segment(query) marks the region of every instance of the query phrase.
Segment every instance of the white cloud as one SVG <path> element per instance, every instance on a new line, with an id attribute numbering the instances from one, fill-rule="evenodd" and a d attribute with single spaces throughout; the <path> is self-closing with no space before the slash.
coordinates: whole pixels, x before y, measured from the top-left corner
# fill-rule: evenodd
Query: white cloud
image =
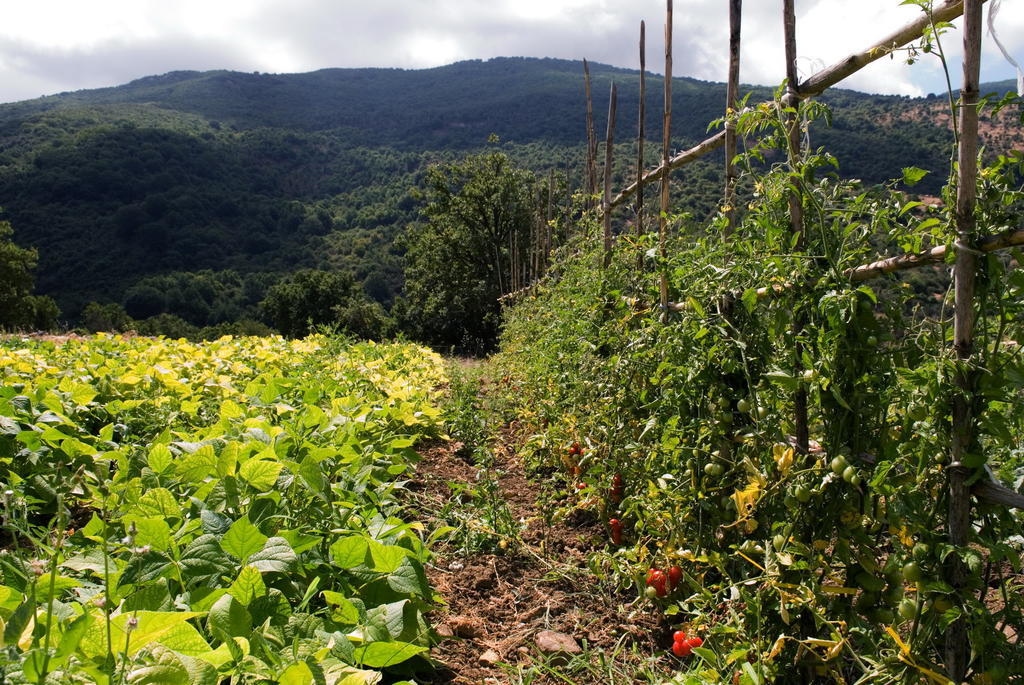
<path id="1" fill-rule="evenodd" d="M 37 0 L 10 4 L 0 25 L 0 102 L 59 91 L 118 84 L 136 77 L 180 69 L 229 69 L 292 72 L 328 67 L 363 66 L 431 67 L 460 59 L 518 55 L 589 60 L 636 68 L 639 20 L 647 21 L 648 67 L 661 72 L 664 0 L 478 0 L 212 0 Z M 865 46 L 918 15 L 919 9 L 890 0 L 797 0 L 799 65 L 806 74 Z M 675 0 L 674 74 L 721 81 L 726 71 L 727 9 L 724 0 Z M 784 74 L 780 3 L 748 0 L 744 8 L 743 81 L 761 84 L 777 84 Z M 875 92 L 917 94 L 940 90 L 943 79 L 937 62 L 931 57 L 909 69 L 901 60 L 885 58 L 847 81 L 843 86 Z M 1005 45 L 1024 60 L 1024 0 L 1004 0 L 998 28 Z M 1009 78 L 1013 75 L 990 39 L 986 42 L 983 79 Z M 953 70 L 958 72 L 959 33 L 946 37 Z"/>

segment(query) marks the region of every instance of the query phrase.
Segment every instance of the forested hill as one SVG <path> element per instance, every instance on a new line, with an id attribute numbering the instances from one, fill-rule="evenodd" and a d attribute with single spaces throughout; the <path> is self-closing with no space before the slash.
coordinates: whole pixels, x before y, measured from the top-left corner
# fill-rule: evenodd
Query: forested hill
<path id="1" fill-rule="evenodd" d="M 302 265 L 351 270 L 371 295 L 387 304 L 401 289 L 399 233 L 417 214 L 416 186 L 427 163 L 483 147 L 492 132 L 515 160 L 536 170 L 567 169 L 577 178 L 584 134 L 582 63 L 561 60 L 506 58 L 414 71 L 391 69 L 332 69 L 303 74 L 278 75 L 229 72 L 178 72 L 144 78 L 119 87 L 68 93 L 0 106 L 0 204 L 19 244 L 39 248 L 39 291 L 54 296 L 70 319 L 90 300 L 123 303 L 136 318 L 171 311 L 200 326 L 252 315 L 268 283 Z M 875 182 L 898 175 L 900 167 L 914 165 L 941 172 L 948 160 L 948 131 L 934 120 L 943 99 L 913 100 L 837 91 L 828 97 L 836 112 L 832 129 L 818 129 L 815 141 L 839 156 L 843 174 Z M 720 116 L 725 86 L 688 79 L 676 79 L 674 132 L 679 148 L 704 136 L 708 122 Z M 614 79 L 620 92 L 618 140 L 627 142 L 635 135 L 639 72 L 592 64 L 597 124 L 602 136 L 609 84 Z M 687 172 L 690 208 L 705 212 L 720 184 L 716 165 L 708 164 Z M 648 130 L 660 137 L 660 78 L 649 79 Z"/>

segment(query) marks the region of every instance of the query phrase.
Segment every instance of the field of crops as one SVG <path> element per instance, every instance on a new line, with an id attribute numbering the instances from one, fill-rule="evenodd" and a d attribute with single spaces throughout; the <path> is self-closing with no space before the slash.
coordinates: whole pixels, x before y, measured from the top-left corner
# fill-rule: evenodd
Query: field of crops
<path id="1" fill-rule="evenodd" d="M 322 336 L 291 342 L 278 338 L 226 338 L 208 343 L 99 336 L 55 342 L 13 338 L 0 342 L 0 472 L 3 536 L 0 558 L 0 679 L 4 682 L 195 683 L 254 682 L 363 684 L 398 680 L 422 665 L 430 634 L 423 613 L 432 597 L 422 566 L 427 556 L 422 525 L 401 518 L 402 492 L 416 458 L 413 445 L 439 430 L 439 410 L 432 405 L 432 391 L 444 379 L 439 357 L 414 345 L 351 344 Z"/>

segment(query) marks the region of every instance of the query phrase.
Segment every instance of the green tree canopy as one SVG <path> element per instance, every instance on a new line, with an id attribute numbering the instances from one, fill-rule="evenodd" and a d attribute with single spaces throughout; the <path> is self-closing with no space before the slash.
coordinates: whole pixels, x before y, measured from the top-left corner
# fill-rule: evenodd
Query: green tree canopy
<path id="1" fill-rule="evenodd" d="M 36 250 L 17 246 L 11 239 L 13 230 L 9 222 L 3 221 L 0 225 L 0 330 L 31 329 L 48 329 L 54 327 L 59 312 L 52 298 L 32 295 L 34 287 L 34 271 L 38 258 Z"/>
<path id="2" fill-rule="evenodd" d="M 370 301 L 361 288 L 357 286 L 351 274 L 344 272 L 304 269 L 290 275 L 270 288 L 260 307 L 265 316 L 282 334 L 292 337 L 301 337 L 310 333 L 315 326 L 331 325 L 361 338 L 377 338 L 389 336 L 392 331 L 391 321 L 378 303 Z"/>
<path id="3" fill-rule="evenodd" d="M 493 347 L 497 338 L 500 319 L 499 297 L 511 290 L 514 253 L 524 254 L 535 219 L 534 198 L 535 178 L 531 172 L 515 168 L 506 155 L 496 151 L 469 156 L 460 162 L 437 165 L 428 169 L 423 186 L 425 222 L 411 226 L 406 235 L 405 298 L 402 309 L 405 325 L 419 337 L 435 345 L 454 346 L 470 351 L 485 351 Z"/>

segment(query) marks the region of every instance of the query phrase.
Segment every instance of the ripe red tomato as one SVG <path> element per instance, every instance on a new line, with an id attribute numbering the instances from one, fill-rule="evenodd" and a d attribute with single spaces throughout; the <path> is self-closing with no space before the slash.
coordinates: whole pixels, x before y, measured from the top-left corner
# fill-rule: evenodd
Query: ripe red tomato
<path id="1" fill-rule="evenodd" d="M 673 633 L 673 642 L 687 642 L 687 636 L 686 632 L 682 630 L 678 630 Z"/>
<path id="2" fill-rule="evenodd" d="M 611 532 L 611 536 L 613 544 L 618 545 L 622 545 L 622 525 L 618 518 L 609 519 L 609 525 Z"/>
<path id="3" fill-rule="evenodd" d="M 650 584 L 655 590 L 658 597 L 665 597 L 668 593 L 668 589 L 667 585 L 668 579 L 665 573 L 660 570 L 655 570 L 650 580 Z"/>
<path id="4" fill-rule="evenodd" d="M 653 586 L 653 580 L 656 574 L 661 572 L 655 568 L 651 568 L 648 572 L 646 578 L 646 586 Z"/>
<path id="5" fill-rule="evenodd" d="M 682 580 L 683 574 L 681 567 L 677 566 L 671 566 L 668 572 L 669 589 L 675 589 Z"/>
<path id="6" fill-rule="evenodd" d="M 704 641 L 698 636 L 688 639 L 685 643 L 691 648 L 698 648 L 702 646 Z"/>
<path id="7" fill-rule="evenodd" d="M 613 504 L 617 504 L 622 501 L 624 494 L 624 480 L 621 474 L 615 474 L 612 480 L 612 486 L 610 492 L 610 499 Z"/>
<path id="8" fill-rule="evenodd" d="M 690 655 L 692 650 L 690 646 L 686 643 L 682 642 L 675 642 L 672 647 L 672 651 L 675 656 L 682 658 Z"/>

